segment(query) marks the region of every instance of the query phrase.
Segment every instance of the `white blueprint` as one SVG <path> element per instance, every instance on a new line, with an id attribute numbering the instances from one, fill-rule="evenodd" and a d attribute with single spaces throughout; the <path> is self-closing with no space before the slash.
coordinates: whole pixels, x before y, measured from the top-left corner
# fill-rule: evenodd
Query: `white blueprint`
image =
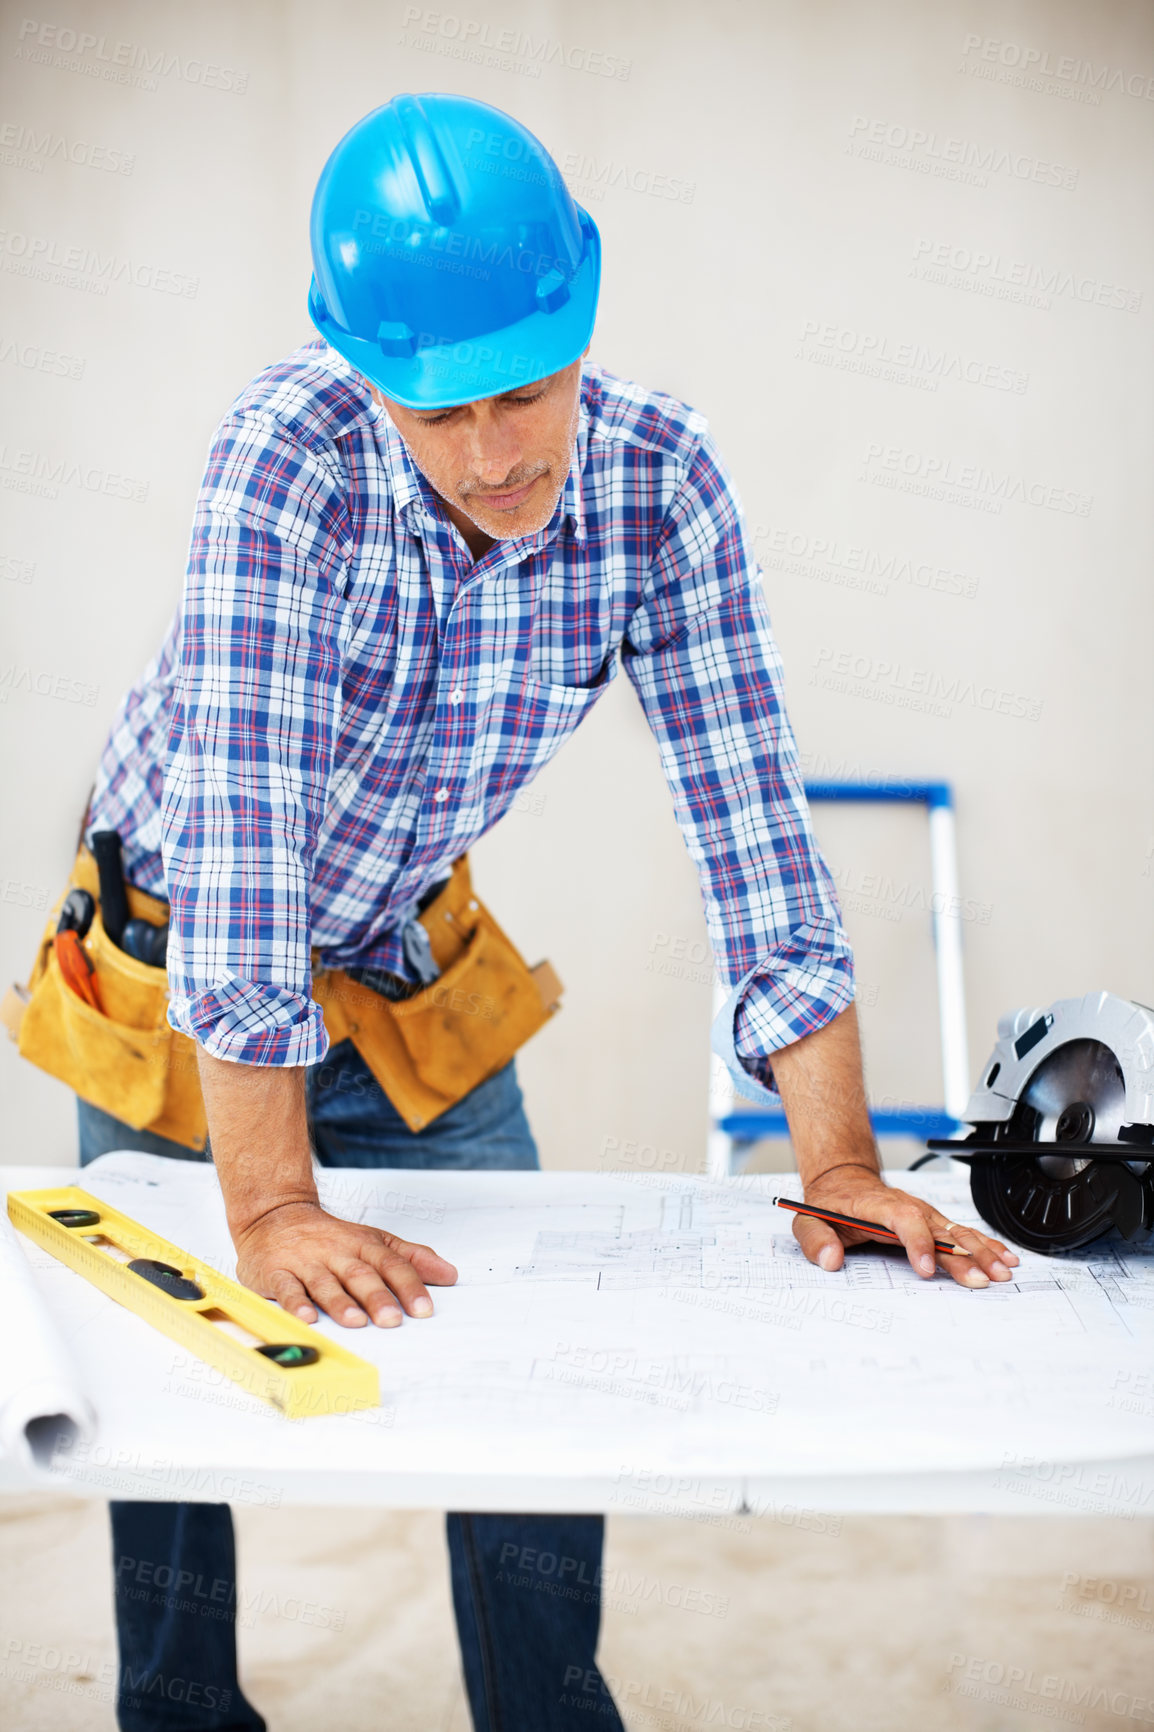
<path id="1" fill-rule="evenodd" d="M 141 1472 L 149 1462 L 209 1475 L 183 1495 L 214 1496 L 212 1474 L 246 1463 L 266 1472 L 300 1469 L 618 1478 L 625 1487 L 664 1475 L 810 1475 L 979 1468 L 1045 1476 L 1045 1464 L 1143 1456 L 1154 1452 L 1154 1255 L 1115 1246 L 1084 1258 L 1055 1260 L 1024 1253 L 1015 1281 L 977 1292 L 915 1277 L 898 1250 L 854 1251 L 832 1276 L 804 1262 L 772 1194 L 799 1194 L 787 1175 L 730 1182 L 585 1173 L 443 1174 L 393 1169 L 321 1175 L 322 1198 L 334 1210 L 432 1245 L 460 1268 L 456 1288 L 434 1290 L 436 1316 L 391 1331 L 323 1329 L 380 1366 L 382 1409 L 366 1414 L 288 1422 L 23 1241 L 49 1307 L 93 1381 L 110 1496 L 117 1449 Z M 127 1153 L 105 1157 L 73 1180 L 231 1275 L 234 1264 L 213 1169 Z M 978 1223 L 964 1178 L 917 1174 L 907 1180 L 953 1219 Z M 51 1180 L 22 1169 L 26 1187 Z"/>

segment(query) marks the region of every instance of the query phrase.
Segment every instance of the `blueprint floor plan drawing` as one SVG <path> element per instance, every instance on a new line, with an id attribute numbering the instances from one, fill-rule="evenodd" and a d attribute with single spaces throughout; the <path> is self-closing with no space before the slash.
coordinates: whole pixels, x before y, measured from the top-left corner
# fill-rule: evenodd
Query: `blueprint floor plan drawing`
<path id="1" fill-rule="evenodd" d="M 915 1276 L 896 1247 L 855 1250 L 835 1275 L 806 1263 L 773 1196 L 797 1185 L 783 1174 L 730 1181 L 581 1172 L 443 1174 L 396 1170 L 321 1173 L 321 1199 L 335 1211 L 431 1245 L 459 1267 L 458 1285 L 435 1291 L 435 1317 L 387 1331 L 319 1326 L 380 1367 L 382 1407 L 366 1413 L 288 1422 L 179 1349 L 22 1239 L 37 1287 L 71 1350 L 96 1370 L 97 1445 L 138 1463 L 120 1471 L 136 1484 L 155 1460 L 227 1472 L 245 1463 L 271 1487 L 287 1475 L 468 1475 L 508 1486 L 546 1471 L 559 1480 L 613 1482 L 648 1476 L 811 1476 L 981 1471 L 1044 1477 L 1047 1464 L 1154 1456 L 1154 1255 L 1111 1243 L 1069 1259 L 1023 1253 L 1014 1281 L 975 1292 Z M 73 1176 L 88 1190 L 230 1274 L 235 1265 L 212 1167 L 117 1153 Z M 952 1219 L 977 1223 L 964 1173 L 908 1175 Z M 7 1170 L 9 1184 L 68 1183 L 56 1170 Z M 91 1462 L 56 1464 L 77 1485 L 94 1483 Z M 103 1369 L 131 1363 L 132 1385 Z"/>

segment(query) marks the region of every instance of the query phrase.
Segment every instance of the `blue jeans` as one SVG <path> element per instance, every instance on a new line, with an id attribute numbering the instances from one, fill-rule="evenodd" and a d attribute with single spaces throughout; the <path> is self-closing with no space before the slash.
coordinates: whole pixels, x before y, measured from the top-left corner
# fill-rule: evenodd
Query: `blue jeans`
<path id="1" fill-rule="evenodd" d="M 597 1725 L 623 1732 L 605 1685 L 592 1690 L 600 1615 L 600 1577 L 603 1525 L 601 1517 L 451 1514 L 446 1518 L 452 1592 L 473 1726 L 481 1732 L 588 1732 L 588 1701 L 597 1702 Z M 111 1511 L 120 1666 L 117 1712 L 121 1732 L 265 1732 L 265 1723 L 239 1689 L 235 1643 L 235 1545 L 228 1505 L 112 1502 Z M 539 1162 L 512 1062 L 419 1133 L 411 1132 L 347 1040 L 307 1072 L 308 1110 L 314 1145 L 323 1166 L 428 1168 L 438 1170 L 535 1169 Z M 123 1147 L 185 1159 L 210 1159 L 147 1132 L 138 1132 L 84 1102 L 79 1102 L 80 1164 Z M 556 1575 L 527 1575 L 522 1561 L 530 1555 L 567 1563 L 564 1592 Z M 579 1670 L 584 1701 L 576 1701 L 568 1686 Z"/>

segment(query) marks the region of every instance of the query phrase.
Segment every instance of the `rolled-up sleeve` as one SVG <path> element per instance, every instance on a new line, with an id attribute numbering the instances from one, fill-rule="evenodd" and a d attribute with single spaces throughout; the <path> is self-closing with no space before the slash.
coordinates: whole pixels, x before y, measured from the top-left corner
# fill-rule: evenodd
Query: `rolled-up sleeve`
<path id="1" fill-rule="evenodd" d="M 171 910 L 168 958 L 170 1023 L 219 1058 L 257 1065 L 298 1066 L 323 1058 L 327 1043 L 321 1013 L 311 997 L 310 886 L 339 718 L 344 569 L 350 547 L 348 516 L 339 476 L 269 416 L 225 420 L 211 449 L 195 517 L 185 591 L 177 689 L 161 813 L 161 845 Z"/>
<path id="2" fill-rule="evenodd" d="M 771 1053 L 826 1025 L 853 1001 L 853 963 L 832 880 L 813 835 L 793 736 L 782 698 L 782 670 L 757 566 L 748 548 L 739 500 L 709 436 L 702 435 L 664 519 L 642 599 L 627 629 L 622 658 L 656 738 L 678 821 L 701 882 L 707 926 L 716 964 L 730 996 L 714 1023 L 713 1047 L 726 1063 L 739 1094 L 761 1102 L 772 1098 Z"/>

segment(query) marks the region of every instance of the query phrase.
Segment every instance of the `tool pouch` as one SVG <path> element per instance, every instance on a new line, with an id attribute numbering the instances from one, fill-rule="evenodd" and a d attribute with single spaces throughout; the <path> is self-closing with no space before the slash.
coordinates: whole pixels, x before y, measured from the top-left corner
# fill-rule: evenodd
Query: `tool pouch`
<path id="1" fill-rule="evenodd" d="M 37 955 L 17 1033 L 20 1054 L 66 1084 L 84 1100 L 132 1126 L 200 1151 L 205 1147 L 207 1129 L 193 1040 L 171 1029 L 166 1020 L 168 991 L 166 971 L 137 961 L 115 946 L 104 931 L 99 908 L 83 943 L 96 978 L 103 1014 L 87 1004 L 63 981 L 52 945 L 63 894 L 51 915 Z M 127 891 L 130 915 L 160 925 L 168 918 L 168 904 L 130 886 Z M 99 898 L 97 864 L 86 848 L 80 849 L 67 890 L 79 886 Z"/>
<path id="2" fill-rule="evenodd" d="M 507 1062 L 557 1009 L 563 987 L 548 961 L 530 969 L 488 910 L 473 894 L 466 856 L 459 859 L 445 888 L 420 916 L 441 976 L 413 996 L 394 1002 L 338 969 L 315 972 L 312 995 L 321 1008 L 330 1042 L 351 1038 L 380 1086 L 412 1130 L 421 1130 Z M 100 898 L 96 860 L 82 847 L 68 885 L 49 918 L 23 1004 L 8 1018 L 24 1057 L 71 1087 L 80 1097 L 132 1126 L 202 1151 L 207 1131 L 194 1042 L 167 1025 L 167 971 L 138 962 L 115 946 L 104 931 L 99 908 L 83 944 L 94 970 L 104 1015 L 86 1004 L 62 979 L 53 946 L 60 907 L 68 890 L 77 886 Z M 129 915 L 160 925 L 168 918 L 168 904 L 128 886 Z"/>
<path id="3" fill-rule="evenodd" d="M 313 975 L 313 997 L 321 1007 L 331 1043 L 350 1038 L 389 1099 L 413 1131 L 422 1130 L 484 1080 L 498 1072 L 558 1008 L 562 985 L 548 961 L 531 969 L 481 901 L 473 893 L 466 856 L 455 862 L 449 883 L 420 916 L 441 975 L 409 998 L 393 1001 L 340 970 L 322 970 Z"/>

